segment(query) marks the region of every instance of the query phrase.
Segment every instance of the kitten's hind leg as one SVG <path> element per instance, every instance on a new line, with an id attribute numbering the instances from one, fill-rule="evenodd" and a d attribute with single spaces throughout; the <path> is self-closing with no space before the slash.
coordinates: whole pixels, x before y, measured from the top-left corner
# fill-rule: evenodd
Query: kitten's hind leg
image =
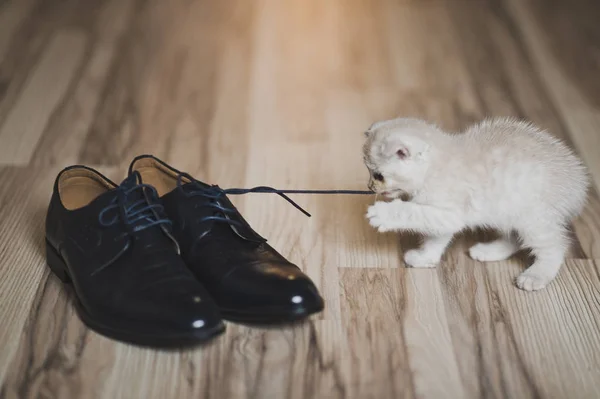
<path id="1" fill-rule="evenodd" d="M 530 248 L 535 258 L 534 263 L 521 274 L 517 278 L 516 283 L 519 288 L 528 291 L 532 291 L 542 289 L 554 279 L 558 273 L 563 262 L 569 243 L 567 232 L 562 226 L 543 227 L 545 228 L 528 229 L 520 232 L 524 246 Z"/>
<path id="2" fill-rule="evenodd" d="M 469 249 L 469 254 L 471 258 L 480 261 L 485 262 L 498 261 L 507 259 L 517 252 L 520 248 L 516 237 L 508 235 L 504 235 L 504 236 L 494 241 L 476 244 Z"/>
<path id="3" fill-rule="evenodd" d="M 452 239 L 453 234 L 447 234 L 449 235 L 431 236 L 426 236 L 420 248 L 407 251 L 404 256 L 404 261 L 408 266 L 416 268 L 431 268 L 437 266 L 446 248 Z"/>

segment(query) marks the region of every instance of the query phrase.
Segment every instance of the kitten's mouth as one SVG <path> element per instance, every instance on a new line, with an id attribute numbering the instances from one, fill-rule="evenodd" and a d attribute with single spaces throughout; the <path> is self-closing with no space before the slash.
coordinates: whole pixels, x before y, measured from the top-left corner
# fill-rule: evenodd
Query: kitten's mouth
<path id="1" fill-rule="evenodd" d="M 392 190 L 388 190 L 379 192 L 378 194 L 382 195 L 389 198 L 396 198 L 402 195 L 403 191 L 399 189 L 396 189 Z"/>

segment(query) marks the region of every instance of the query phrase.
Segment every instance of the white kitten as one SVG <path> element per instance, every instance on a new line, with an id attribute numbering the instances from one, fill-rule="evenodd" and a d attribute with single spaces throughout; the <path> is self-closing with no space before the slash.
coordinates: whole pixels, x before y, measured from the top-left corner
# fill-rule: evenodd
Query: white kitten
<path id="1" fill-rule="evenodd" d="M 371 174 L 369 185 L 371 189 L 394 200 L 390 202 L 378 201 L 368 209 L 367 217 L 371 225 L 381 232 L 406 230 L 415 231 L 426 236 L 420 249 L 405 252 L 405 263 L 413 267 L 433 267 L 437 265 L 454 234 L 466 228 L 489 227 L 500 230 L 504 237 L 489 243 L 480 243 L 469 249 L 470 257 L 482 261 L 496 261 L 508 258 L 522 247 L 531 249 L 536 261 L 517 278 L 517 287 L 528 291 L 541 289 L 554 279 L 558 273 L 569 245 L 568 226 L 572 219 L 579 215 L 585 205 L 589 180 L 586 170 L 582 163 L 565 144 L 531 124 L 507 118 L 486 120 L 467 129 L 463 134 L 451 135 L 424 121 L 406 118 L 401 118 L 374 123 L 365 134 L 364 161 Z M 411 197 L 409 202 L 399 198 L 404 195 Z"/>

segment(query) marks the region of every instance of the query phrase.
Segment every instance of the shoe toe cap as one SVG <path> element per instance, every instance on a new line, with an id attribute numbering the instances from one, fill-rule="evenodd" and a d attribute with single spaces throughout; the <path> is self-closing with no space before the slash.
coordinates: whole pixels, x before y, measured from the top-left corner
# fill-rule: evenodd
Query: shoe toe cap
<path id="1" fill-rule="evenodd" d="M 222 310 L 224 316 L 233 314 L 235 318 L 274 320 L 298 319 L 323 310 L 323 300 L 316 287 L 309 277 L 293 264 L 285 263 L 271 263 L 263 262 L 249 265 L 243 265 L 236 268 L 222 279 L 216 298 Z"/>
<path id="2" fill-rule="evenodd" d="M 205 295 L 197 293 L 175 295 L 163 292 L 159 295 L 155 295 L 146 297 L 138 295 L 116 302 L 110 308 L 106 307 L 89 312 L 82 308 L 79 312 L 83 320 L 95 330 L 106 335 L 122 340 L 144 345 L 161 346 L 176 346 L 204 342 L 224 331 L 225 327 L 217 307 L 211 299 Z"/>

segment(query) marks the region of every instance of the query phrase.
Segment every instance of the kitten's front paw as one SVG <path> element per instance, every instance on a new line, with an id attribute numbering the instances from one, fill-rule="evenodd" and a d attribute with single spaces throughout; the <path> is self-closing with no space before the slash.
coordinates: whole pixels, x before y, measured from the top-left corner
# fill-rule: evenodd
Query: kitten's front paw
<path id="1" fill-rule="evenodd" d="M 550 283 L 552 279 L 545 276 L 539 275 L 535 273 L 529 272 L 527 270 L 517 277 L 516 284 L 520 289 L 527 291 L 533 291 L 540 290 L 546 287 Z"/>
<path id="2" fill-rule="evenodd" d="M 392 217 L 389 208 L 390 204 L 380 201 L 369 207 L 366 216 L 369 221 L 370 225 L 375 228 L 381 233 L 386 232 L 393 230 L 393 226 L 391 225 L 390 221 Z"/>
<path id="3" fill-rule="evenodd" d="M 417 268 L 435 268 L 438 264 L 440 260 L 439 257 L 429 253 L 421 250 L 417 250 L 413 249 L 406 252 L 404 256 L 404 260 L 406 264 L 410 267 Z"/>

